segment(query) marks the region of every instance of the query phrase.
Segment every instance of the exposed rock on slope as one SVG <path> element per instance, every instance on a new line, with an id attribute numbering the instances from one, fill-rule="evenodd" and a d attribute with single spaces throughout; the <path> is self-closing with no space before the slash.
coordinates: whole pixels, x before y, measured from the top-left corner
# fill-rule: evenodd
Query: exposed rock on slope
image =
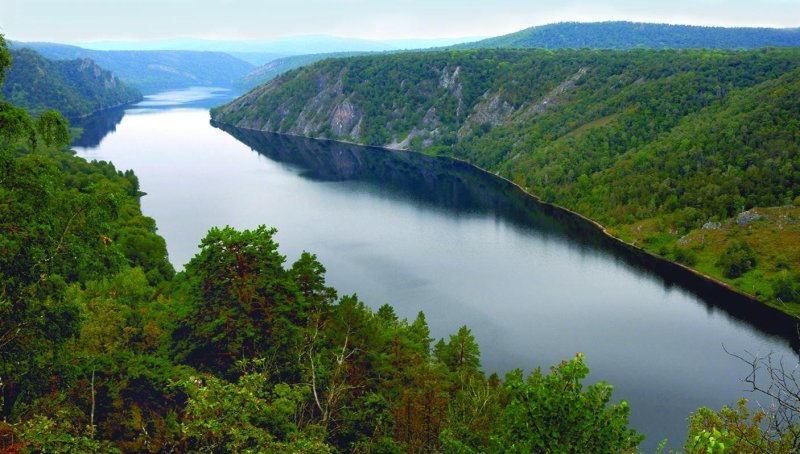
<path id="1" fill-rule="evenodd" d="M 510 98 L 498 80 L 479 80 L 477 85 L 486 85 L 487 90 L 477 97 L 473 86 L 488 62 L 468 62 L 467 67 L 451 61 L 456 54 L 443 52 L 392 56 L 407 65 L 387 74 L 364 80 L 361 70 L 371 71 L 368 64 L 383 57 L 367 57 L 328 61 L 293 71 L 257 88 L 231 103 L 214 110 L 213 115 L 217 120 L 245 128 L 323 138 L 330 138 L 384 146 L 395 149 L 426 148 L 460 139 L 480 129 L 503 124 L 516 114 L 541 112 L 543 106 L 571 90 L 588 69 L 578 68 L 551 87 L 553 80 L 546 81 L 533 92 L 538 94 L 542 88 L 550 88 L 536 97 L 522 100 Z M 429 62 L 424 60 L 434 55 L 446 57 Z M 387 97 L 373 96 L 381 91 L 386 92 Z M 464 74 L 470 87 L 465 89 Z"/>

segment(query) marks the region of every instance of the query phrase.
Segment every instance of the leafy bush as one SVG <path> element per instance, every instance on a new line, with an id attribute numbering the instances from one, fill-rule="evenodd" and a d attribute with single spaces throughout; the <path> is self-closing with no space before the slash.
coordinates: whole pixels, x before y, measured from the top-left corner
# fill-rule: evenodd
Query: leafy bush
<path id="1" fill-rule="evenodd" d="M 772 284 L 773 297 L 785 303 L 791 303 L 800 302 L 800 280 L 792 276 L 788 271 L 783 271 L 777 275 Z"/>
<path id="2" fill-rule="evenodd" d="M 782 433 L 776 433 L 763 427 L 770 422 L 767 414 L 760 410 L 751 415 L 746 405 L 748 399 L 741 399 L 735 408 L 724 406 L 719 412 L 703 407 L 689 417 L 689 433 L 684 449 L 689 453 L 735 453 L 739 454 L 756 453 L 787 453 L 794 452 L 792 444 L 797 427 L 793 430 Z"/>
<path id="3" fill-rule="evenodd" d="M 733 241 L 726 247 L 717 264 L 722 270 L 725 276 L 729 278 L 736 278 L 756 267 L 756 256 L 749 244 L 743 241 Z"/>
<path id="4" fill-rule="evenodd" d="M 583 355 L 579 354 L 572 359 L 553 367 L 550 374 L 544 375 L 539 368 L 524 380 L 521 371 L 513 371 L 508 374 L 503 388 L 508 404 L 503 411 L 502 419 L 495 429 L 493 452 L 633 452 L 644 437 L 628 426 L 629 407 L 626 401 L 609 405 L 614 386 L 601 382 L 584 388 L 582 381 L 588 376 L 589 370 L 583 361 Z"/>
<path id="5" fill-rule="evenodd" d="M 696 264 L 698 260 L 696 253 L 688 249 L 683 248 L 675 246 L 673 250 L 674 257 L 677 262 L 690 266 L 692 266 Z"/>

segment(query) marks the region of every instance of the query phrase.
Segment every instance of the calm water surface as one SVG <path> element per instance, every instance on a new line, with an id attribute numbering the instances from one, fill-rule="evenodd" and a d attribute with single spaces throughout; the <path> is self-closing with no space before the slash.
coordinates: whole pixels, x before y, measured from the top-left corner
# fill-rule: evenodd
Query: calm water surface
<path id="1" fill-rule="evenodd" d="M 392 303 L 400 316 L 412 318 L 424 310 L 434 337 L 444 337 L 465 324 L 471 328 L 481 346 L 483 369 L 492 372 L 545 367 L 584 352 L 594 380 L 605 380 L 615 385 L 615 398 L 631 402 L 633 426 L 648 435 L 643 447 L 647 452 L 667 436 L 671 447 L 680 447 L 686 432 L 686 417 L 699 406 L 718 408 L 745 395 L 747 368 L 722 350 L 768 353 L 793 357 L 787 320 L 757 308 L 743 312 L 731 308 L 727 297 L 692 287 L 612 246 L 588 227 L 535 203 L 506 184 L 460 163 L 405 153 L 216 128 L 209 124 L 208 107 L 222 103 L 230 94 L 203 88 L 161 93 L 123 111 L 115 111 L 87 120 L 85 137 L 75 147 L 85 158 L 111 161 L 120 169 L 134 169 L 147 196 L 141 198 L 144 213 L 156 219 L 160 234 L 166 238 L 171 260 L 179 269 L 197 252 L 197 245 L 210 227 L 228 225 L 242 229 L 264 224 L 278 228 L 277 240 L 290 263 L 304 250 L 315 253 L 328 270 L 328 282 L 343 294 L 355 293 L 371 307 Z"/>

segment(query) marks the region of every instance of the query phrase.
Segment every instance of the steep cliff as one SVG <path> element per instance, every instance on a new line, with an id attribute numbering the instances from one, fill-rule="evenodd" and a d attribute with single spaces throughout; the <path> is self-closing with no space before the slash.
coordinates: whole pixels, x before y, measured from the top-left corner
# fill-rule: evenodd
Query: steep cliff
<path id="1" fill-rule="evenodd" d="M 233 102 L 214 110 L 213 115 L 218 120 L 246 128 L 316 137 L 333 138 L 403 149 L 415 146 L 429 147 L 438 144 L 450 144 L 483 124 L 500 124 L 539 101 L 552 90 L 573 77 L 582 68 L 544 68 L 536 74 L 532 74 L 534 85 L 525 89 L 526 93 L 509 95 L 493 58 L 486 58 L 478 52 L 429 52 L 425 53 L 361 57 L 328 60 L 287 73 L 255 89 Z M 519 57 L 530 59 L 536 52 L 503 51 L 491 52 L 493 56 L 510 63 Z"/>

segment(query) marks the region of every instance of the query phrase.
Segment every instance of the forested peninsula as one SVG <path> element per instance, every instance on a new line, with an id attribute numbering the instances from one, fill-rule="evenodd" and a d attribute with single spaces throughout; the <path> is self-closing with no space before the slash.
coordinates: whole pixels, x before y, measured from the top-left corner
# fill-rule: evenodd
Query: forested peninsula
<path id="1" fill-rule="evenodd" d="M 508 179 L 544 201 L 565 207 L 600 223 L 613 236 L 724 283 L 790 314 L 800 313 L 800 109 L 800 49 L 766 48 L 747 51 L 713 50 L 550 50 L 504 49 L 424 52 L 325 60 L 285 74 L 212 111 L 213 121 L 238 127 L 417 151 L 462 159 Z"/>

